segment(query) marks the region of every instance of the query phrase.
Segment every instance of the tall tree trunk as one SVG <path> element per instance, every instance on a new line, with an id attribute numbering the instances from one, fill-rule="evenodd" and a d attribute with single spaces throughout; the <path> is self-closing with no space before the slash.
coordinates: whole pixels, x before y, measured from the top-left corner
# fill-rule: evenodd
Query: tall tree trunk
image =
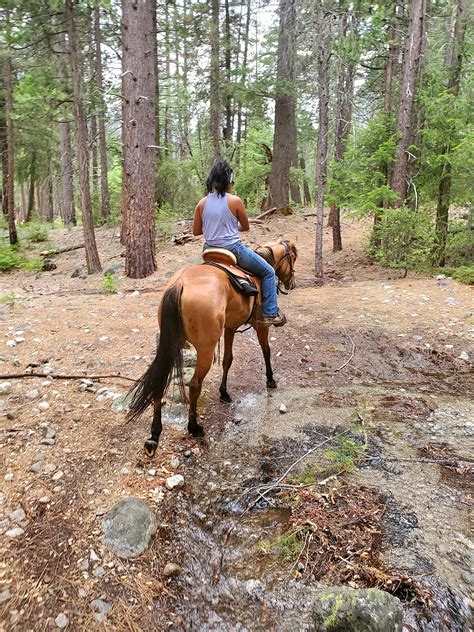
<path id="1" fill-rule="evenodd" d="M 31 221 L 35 203 L 35 193 L 36 171 L 36 151 L 34 148 L 31 155 L 30 170 L 30 175 L 28 202 L 26 215 L 25 220 L 27 222 Z"/>
<path id="2" fill-rule="evenodd" d="M 122 197 L 126 211 L 126 259 L 125 263 L 126 275 L 133 278 L 142 278 L 153 273 L 156 269 L 155 258 L 154 195 L 155 183 L 155 108 L 154 101 L 156 88 L 155 73 L 156 65 L 154 40 L 155 32 L 154 0 L 122 0 L 122 45 L 123 151 Z"/>
<path id="3" fill-rule="evenodd" d="M 82 63 L 77 46 L 77 42 L 73 0 L 65 0 L 65 18 L 68 34 L 71 71 L 76 129 L 77 161 L 81 193 L 81 205 L 86 261 L 87 269 L 89 274 L 100 272 L 102 270 L 95 238 L 90 190 L 88 161 L 87 130 L 82 99 Z"/>
<path id="4" fill-rule="evenodd" d="M 91 162 L 91 186 L 93 199 L 96 200 L 98 196 L 99 184 L 98 158 L 97 143 L 97 120 L 94 110 L 90 115 L 90 137 L 89 142 Z"/>
<path id="5" fill-rule="evenodd" d="M 166 86 L 165 95 L 164 124 L 164 143 L 165 147 L 164 151 L 165 155 L 169 154 L 171 142 L 170 141 L 170 120 L 169 107 L 171 95 L 170 94 L 170 79 L 171 73 L 170 50 L 170 37 L 169 0 L 164 0 L 165 12 L 165 66 L 166 70 L 165 85 Z"/>
<path id="6" fill-rule="evenodd" d="M 354 88 L 354 82 L 357 63 L 353 51 L 356 47 L 352 45 L 348 48 L 352 51 L 347 59 L 341 58 L 337 88 L 334 161 L 337 167 L 343 162 L 352 123 L 352 103 Z M 357 29 L 355 24 L 356 16 L 346 9 L 340 13 L 339 35 L 343 50 L 348 50 L 345 41 L 348 36 L 348 29 L 350 25 L 350 40 L 353 44 L 357 37 Z M 341 208 L 336 204 L 332 202 L 328 224 L 332 227 L 333 247 L 334 252 L 342 250 L 342 240 L 340 218 Z M 333 179 L 337 180 L 339 176 L 336 174 Z"/>
<path id="7" fill-rule="evenodd" d="M 438 188 L 438 195 L 436 221 L 436 232 L 438 243 L 438 251 L 437 260 L 439 266 L 444 266 L 446 259 L 446 244 L 448 231 L 450 196 L 451 198 L 452 170 L 451 158 L 452 146 L 452 137 L 456 127 L 452 123 L 446 135 L 447 142 L 442 150 L 445 160 L 440 170 L 440 176 Z M 468 20 L 468 9 L 467 0 L 458 0 L 457 3 L 451 48 L 448 53 L 445 62 L 448 72 L 447 91 L 454 97 L 458 96 L 464 53 L 464 43 Z"/>
<path id="8" fill-rule="evenodd" d="M 220 52 L 219 37 L 219 27 L 220 7 L 219 0 L 211 0 L 211 25 L 210 29 L 211 51 L 210 86 L 210 110 L 209 129 L 212 142 L 212 161 L 222 159 L 220 132 L 220 110 L 221 110 L 219 56 Z"/>
<path id="9" fill-rule="evenodd" d="M 311 196 L 308 181 L 306 175 L 306 171 L 305 173 L 306 167 L 305 160 L 303 156 L 301 156 L 300 159 L 300 168 L 304 173 L 303 185 L 304 195 L 304 205 L 308 208 L 311 204 Z"/>
<path id="10" fill-rule="evenodd" d="M 3 215 L 8 219 L 8 199 L 7 190 L 8 168 L 7 134 L 6 115 L 5 84 L 5 78 L 4 73 L 0 77 L 0 145 L 1 163 L 2 179 L 1 202 Z"/>
<path id="11" fill-rule="evenodd" d="M 407 168 L 408 156 L 407 152 L 409 144 L 412 121 L 412 115 L 417 73 L 420 57 L 426 13 L 426 0 L 412 0 L 409 28 L 405 45 L 400 92 L 400 103 L 397 121 L 397 130 L 398 136 L 394 167 L 392 172 L 391 185 L 392 189 L 398 194 L 399 198 L 397 205 L 402 205 L 407 197 Z"/>
<path id="12" fill-rule="evenodd" d="M 71 225 L 76 225 L 75 205 L 74 200 L 73 175 L 72 154 L 70 136 L 70 123 L 67 119 L 69 113 L 64 106 L 62 114 L 63 120 L 59 123 L 60 141 L 60 162 L 61 202 L 61 216 L 66 226 Z"/>
<path id="13" fill-rule="evenodd" d="M 269 187 L 266 208 L 289 206 L 290 165 L 297 165 L 296 160 L 295 100 L 293 92 L 295 53 L 296 17 L 295 0 L 280 0 L 280 14 L 277 61 L 277 94 L 275 104 L 275 115 L 272 168 L 269 178 Z"/>
<path id="14" fill-rule="evenodd" d="M 107 219 L 110 214 L 110 202 L 108 180 L 107 147 L 105 125 L 105 106 L 103 94 L 102 44 L 100 18 L 100 4 L 97 0 L 94 10 L 94 29 L 95 51 L 95 77 L 97 92 L 96 98 L 98 107 L 97 119 L 100 165 L 101 212 L 102 218 Z"/>
<path id="15" fill-rule="evenodd" d="M 247 75 L 247 70 L 248 52 L 250 31 L 251 9 L 251 0 L 247 0 L 245 29 L 244 38 L 244 47 L 243 58 L 241 66 L 240 92 L 238 103 L 237 130 L 236 141 L 238 145 L 241 143 L 242 137 L 243 111 L 243 104 L 244 100 L 242 95 L 242 91 L 245 87 Z M 238 156 L 240 160 L 240 151 Z"/>
<path id="16" fill-rule="evenodd" d="M 232 124 L 232 100 L 231 77 L 231 41 L 230 18 L 230 13 L 229 0 L 225 0 L 225 55 L 224 57 L 225 65 L 225 125 L 223 135 L 224 140 L 227 144 L 231 143 L 233 135 Z"/>
<path id="17" fill-rule="evenodd" d="M 18 238 L 16 229 L 15 216 L 14 179 L 14 133 L 13 110 L 13 69 L 11 53 L 11 34 L 10 9 L 6 7 L 5 12 L 6 29 L 8 45 L 7 46 L 7 55 L 3 62 L 4 70 L 5 98 L 6 130 L 6 148 L 7 158 L 6 185 L 5 190 L 7 198 L 9 241 L 11 245 L 18 243 Z"/>
<path id="18" fill-rule="evenodd" d="M 317 10 L 319 31 L 317 55 L 318 77 L 318 84 L 319 126 L 316 157 L 316 232 L 315 255 L 315 278 L 317 284 L 323 284 L 323 236 L 324 214 L 324 200 L 326 179 L 328 144 L 329 116 L 329 65 L 331 50 L 331 28 L 330 17 L 325 16 L 323 0 L 317 0 Z"/>

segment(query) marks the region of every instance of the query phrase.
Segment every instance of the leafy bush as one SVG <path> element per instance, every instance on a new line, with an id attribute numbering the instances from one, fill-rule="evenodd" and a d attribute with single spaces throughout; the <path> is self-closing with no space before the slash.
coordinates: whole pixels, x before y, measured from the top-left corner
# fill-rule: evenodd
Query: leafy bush
<path id="1" fill-rule="evenodd" d="M 114 275 L 112 274 L 104 274 L 103 280 L 102 283 L 102 288 L 104 292 L 109 294 L 113 294 L 117 293 L 117 283 Z"/>
<path id="2" fill-rule="evenodd" d="M 393 268 L 399 268 L 425 270 L 431 266 L 435 241 L 435 235 L 433 223 L 430 214 L 420 211 L 415 213 L 406 207 L 396 209 L 389 209 L 385 210 L 376 228 L 376 235 L 379 245 L 372 244 L 369 249 L 371 253 L 381 265 Z"/>
<path id="3" fill-rule="evenodd" d="M 449 264 L 454 267 L 461 266 L 474 260 L 474 231 L 468 230 L 465 223 L 457 222 L 458 223 L 453 222 L 450 224 L 446 247 L 446 258 Z"/>
<path id="4" fill-rule="evenodd" d="M 19 266 L 21 260 L 21 256 L 17 253 L 15 249 L 10 246 L 6 246 L 2 244 L 0 247 L 0 272 L 5 272 Z"/>
<path id="5" fill-rule="evenodd" d="M 461 266 L 457 268 L 441 268 L 437 271 L 441 274 L 444 274 L 453 278 L 458 281 L 467 285 L 474 285 L 474 265 L 467 266 Z"/>
<path id="6" fill-rule="evenodd" d="M 48 240 L 49 231 L 47 225 L 39 223 L 30 223 L 28 227 L 27 237 L 31 242 L 36 243 L 44 242 Z"/>

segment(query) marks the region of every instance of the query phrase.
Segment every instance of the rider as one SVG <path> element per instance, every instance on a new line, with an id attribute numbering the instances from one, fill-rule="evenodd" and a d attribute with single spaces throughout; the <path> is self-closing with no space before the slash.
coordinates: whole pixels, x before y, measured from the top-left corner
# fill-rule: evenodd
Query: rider
<path id="1" fill-rule="evenodd" d="M 249 231 L 249 222 L 245 207 L 241 199 L 231 193 L 233 185 L 233 171 L 225 160 L 215 162 L 206 181 L 207 196 L 201 199 L 197 205 L 194 214 L 193 235 L 204 235 L 205 247 L 223 248 L 229 250 L 236 256 L 238 266 L 260 277 L 262 285 L 262 315 L 259 322 L 264 325 L 283 326 L 286 322 L 286 316 L 279 311 L 277 303 L 276 281 L 274 269 L 263 258 L 241 242 L 239 236 L 239 231 Z"/>

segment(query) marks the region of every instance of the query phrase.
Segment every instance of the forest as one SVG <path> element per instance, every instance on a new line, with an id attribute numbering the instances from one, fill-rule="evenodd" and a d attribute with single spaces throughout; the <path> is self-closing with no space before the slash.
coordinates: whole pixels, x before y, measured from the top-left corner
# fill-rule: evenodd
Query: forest
<path id="1" fill-rule="evenodd" d="M 374 222 L 367 249 L 373 260 L 383 265 L 427 272 L 441 267 L 468 283 L 472 282 L 473 239 L 472 224 L 473 123 L 472 25 L 466 0 L 385 0 L 379 3 L 314 0 L 213 0 L 205 3 L 192 0 L 97 2 L 4 0 L 0 8 L 1 39 L 0 122 L 2 227 L 0 270 L 42 267 L 23 252 L 29 238 L 48 240 L 48 227 L 82 225 L 88 274 L 103 269 L 95 239 L 96 227 L 120 224 L 128 277 L 144 278 L 155 270 L 156 235 L 166 234 L 171 220 L 191 217 L 213 160 L 223 157 L 235 168 L 235 190 L 251 212 L 315 209 L 315 280 L 323 280 L 322 243 L 325 208 L 334 251 L 344 248 L 340 215 Z"/>

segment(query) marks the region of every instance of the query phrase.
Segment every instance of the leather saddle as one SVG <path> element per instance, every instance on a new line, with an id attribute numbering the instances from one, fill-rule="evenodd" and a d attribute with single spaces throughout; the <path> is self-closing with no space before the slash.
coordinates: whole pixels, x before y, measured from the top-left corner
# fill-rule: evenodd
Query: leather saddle
<path id="1" fill-rule="evenodd" d="M 228 277 L 231 284 L 237 291 L 246 296 L 257 296 L 259 291 L 253 277 L 248 272 L 236 266 L 237 260 L 233 253 L 223 248 L 208 248 L 203 251 L 202 256 L 204 261 L 203 265 L 209 265 L 217 268 L 225 272 Z"/>

